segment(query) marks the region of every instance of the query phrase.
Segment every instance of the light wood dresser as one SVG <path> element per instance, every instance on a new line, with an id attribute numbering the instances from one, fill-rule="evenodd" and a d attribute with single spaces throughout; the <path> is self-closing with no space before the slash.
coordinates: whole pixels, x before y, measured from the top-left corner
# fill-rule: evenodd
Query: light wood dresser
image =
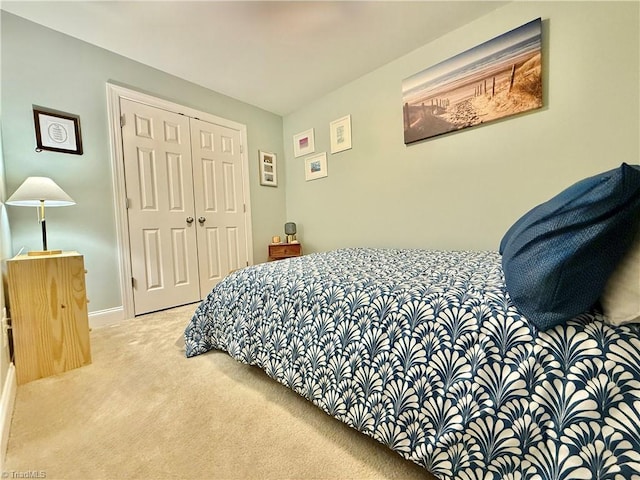
<path id="1" fill-rule="evenodd" d="M 9 298 L 11 317 L 17 384 L 21 384 L 83 366 L 91 363 L 91 350 L 90 345 L 84 262 L 83 256 L 75 252 L 63 252 L 59 254 L 38 256 L 19 255 L 7 261 Z"/>

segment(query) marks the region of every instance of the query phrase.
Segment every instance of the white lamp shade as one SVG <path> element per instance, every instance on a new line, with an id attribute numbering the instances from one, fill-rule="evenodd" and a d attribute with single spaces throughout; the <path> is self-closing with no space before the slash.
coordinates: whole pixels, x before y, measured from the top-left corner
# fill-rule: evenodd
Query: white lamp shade
<path id="1" fill-rule="evenodd" d="M 75 201 L 68 195 L 51 179 L 47 177 L 28 177 L 6 202 L 8 205 L 23 206 L 40 206 L 42 201 L 48 207 L 53 207 L 74 205 Z"/>

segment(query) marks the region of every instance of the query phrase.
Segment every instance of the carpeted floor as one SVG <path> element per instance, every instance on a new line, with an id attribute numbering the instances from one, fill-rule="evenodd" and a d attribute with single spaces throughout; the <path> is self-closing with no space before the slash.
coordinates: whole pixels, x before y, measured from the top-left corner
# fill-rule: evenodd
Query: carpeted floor
<path id="1" fill-rule="evenodd" d="M 424 469 L 404 459 L 384 446 L 330 417 L 306 400 L 268 377 L 260 369 L 240 364 L 222 352 L 212 352 L 189 359 L 185 358 L 182 334 L 196 304 L 139 317 L 116 326 L 97 329 L 92 332 L 92 365 L 19 386 L 4 469 L 8 479 L 29 472 L 33 478 L 62 479 L 425 479 L 433 479 Z"/>

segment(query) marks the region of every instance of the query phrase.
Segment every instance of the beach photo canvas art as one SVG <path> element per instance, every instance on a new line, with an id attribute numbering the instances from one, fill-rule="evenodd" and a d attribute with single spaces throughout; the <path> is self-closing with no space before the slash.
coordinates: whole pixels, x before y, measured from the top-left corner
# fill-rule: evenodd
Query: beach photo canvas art
<path id="1" fill-rule="evenodd" d="M 404 132 L 404 143 L 408 144 L 542 107 L 542 22 L 540 18 L 532 21 L 403 80 L 402 85 Z"/>

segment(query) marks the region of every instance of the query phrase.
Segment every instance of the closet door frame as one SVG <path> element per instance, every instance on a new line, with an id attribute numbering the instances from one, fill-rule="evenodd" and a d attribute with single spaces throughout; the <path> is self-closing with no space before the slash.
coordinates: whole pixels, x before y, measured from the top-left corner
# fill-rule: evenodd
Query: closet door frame
<path id="1" fill-rule="evenodd" d="M 243 166 L 243 192 L 246 209 L 244 218 L 246 233 L 247 260 L 251 266 L 253 262 L 253 244 L 251 224 L 251 213 L 249 167 L 247 147 L 247 130 L 245 125 L 207 113 L 107 82 L 106 86 L 107 94 L 107 103 L 111 150 L 111 160 L 118 257 L 120 276 L 120 285 L 124 319 L 134 318 L 134 296 L 132 282 L 132 271 L 129 253 L 130 249 L 128 227 L 124 164 L 124 157 L 120 119 L 120 99 L 124 98 L 151 106 L 227 127 L 239 131 L 241 136 L 241 151 Z"/>

